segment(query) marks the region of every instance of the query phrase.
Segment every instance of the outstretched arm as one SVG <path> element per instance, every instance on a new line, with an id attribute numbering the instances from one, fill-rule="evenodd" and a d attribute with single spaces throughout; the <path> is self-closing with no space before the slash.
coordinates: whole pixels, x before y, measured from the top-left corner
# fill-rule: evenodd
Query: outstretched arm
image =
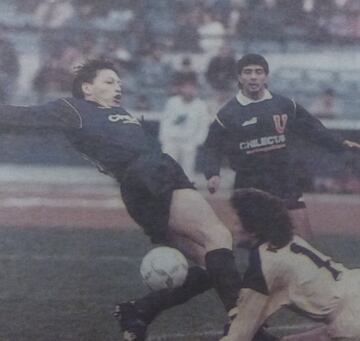
<path id="1" fill-rule="evenodd" d="M 356 149 L 360 150 L 360 145 L 359 143 L 343 139 L 328 129 L 315 117 L 310 114 L 306 109 L 299 105 L 294 102 L 295 120 L 292 121 L 289 128 L 295 133 L 301 137 L 309 139 L 310 141 L 319 145 L 325 148 L 331 152 L 343 152 Z"/>
<path id="2" fill-rule="evenodd" d="M 42 128 L 65 129 L 78 128 L 80 125 L 80 116 L 66 99 L 60 99 L 43 105 L 33 106 L 24 106 L 0 105 L 0 127 L 3 129 L 14 127 L 25 128 Z"/>
<path id="3" fill-rule="evenodd" d="M 258 329 L 259 329 L 269 316 L 267 313 L 267 308 L 270 297 L 250 289 L 245 288 L 240 290 L 240 295 L 238 301 L 238 310 L 237 314 L 231 323 L 228 333 L 220 341 L 251 341 L 255 335 Z"/>

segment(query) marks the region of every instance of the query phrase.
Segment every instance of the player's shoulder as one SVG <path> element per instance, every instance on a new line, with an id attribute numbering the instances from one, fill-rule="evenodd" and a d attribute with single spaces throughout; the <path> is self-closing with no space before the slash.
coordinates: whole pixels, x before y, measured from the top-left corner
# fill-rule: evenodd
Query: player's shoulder
<path id="1" fill-rule="evenodd" d="M 221 106 L 217 113 L 217 117 L 221 120 L 223 120 L 225 121 L 230 118 L 234 116 L 239 110 L 239 103 L 236 98 L 237 97 L 233 97 Z"/>
<path id="2" fill-rule="evenodd" d="M 280 104 L 294 106 L 294 99 L 291 98 L 277 93 L 271 92 L 272 97 L 273 101 L 275 101 L 279 103 Z"/>
<path id="3" fill-rule="evenodd" d="M 83 99 L 81 99 L 73 97 L 62 97 L 58 99 L 54 102 L 58 105 L 66 108 L 72 111 L 76 112 L 80 112 L 83 107 L 86 103 L 87 102 Z"/>

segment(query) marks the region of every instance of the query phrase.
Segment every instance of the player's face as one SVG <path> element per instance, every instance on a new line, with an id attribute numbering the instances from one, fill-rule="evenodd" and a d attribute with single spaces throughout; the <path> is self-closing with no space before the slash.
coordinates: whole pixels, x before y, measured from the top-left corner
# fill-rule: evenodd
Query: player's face
<path id="1" fill-rule="evenodd" d="M 83 90 L 86 100 L 90 100 L 95 102 L 102 106 L 107 107 L 115 107 L 120 106 L 120 102 L 122 93 L 122 84 L 120 79 L 116 72 L 112 70 L 108 69 L 98 70 L 96 76 L 91 83 L 83 83 Z"/>
<path id="2" fill-rule="evenodd" d="M 196 97 L 197 93 L 197 89 L 195 85 L 191 83 L 186 83 L 182 85 L 181 85 L 179 89 L 179 91 L 184 100 L 190 102 Z"/>
<path id="3" fill-rule="evenodd" d="M 239 74 L 238 79 L 241 85 L 242 93 L 246 96 L 253 99 L 260 99 L 264 94 L 265 88 L 266 90 L 267 75 L 263 67 L 259 65 L 248 65 L 241 70 L 243 71 Z"/>
<path id="4" fill-rule="evenodd" d="M 244 248 L 251 248 L 258 240 L 254 234 L 249 232 L 244 229 L 239 218 L 237 217 L 236 216 L 234 223 L 233 235 L 234 243 L 237 247 Z"/>

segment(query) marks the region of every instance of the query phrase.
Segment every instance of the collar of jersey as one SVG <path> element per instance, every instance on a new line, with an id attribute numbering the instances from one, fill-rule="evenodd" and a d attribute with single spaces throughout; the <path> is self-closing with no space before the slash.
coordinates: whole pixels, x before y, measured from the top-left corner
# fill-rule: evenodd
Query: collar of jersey
<path id="1" fill-rule="evenodd" d="M 272 99 L 272 95 L 269 90 L 265 89 L 264 95 L 261 99 L 255 100 L 251 99 L 248 97 L 244 96 L 242 92 L 241 93 L 241 89 L 236 96 L 237 101 L 242 105 L 248 105 L 252 103 L 254 103 L 263 102 L 261 101 Z"/>
<path id="2" fill-rule="evenodd" d="M 91 104 L 95 106 L 100 109 L 111 109 L 116 107 L 114 107 L 104 106 L 100 104 L 97 102 L 90 100 L 85 100 L 86 102 Z"/>

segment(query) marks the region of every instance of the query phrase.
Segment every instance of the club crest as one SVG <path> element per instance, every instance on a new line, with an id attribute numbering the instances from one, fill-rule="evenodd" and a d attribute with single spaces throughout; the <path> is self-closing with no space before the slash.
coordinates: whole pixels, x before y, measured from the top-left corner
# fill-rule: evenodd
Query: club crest
<path id="1" fill-rule="evenodd" d="M 273 119 L 275 126 L 276 129 L 279 134 L 283 134 L 285 130 L 288 118 L 288 115 L 286 114 L 276 114 L 278 115 L 273 115 Z"/>

